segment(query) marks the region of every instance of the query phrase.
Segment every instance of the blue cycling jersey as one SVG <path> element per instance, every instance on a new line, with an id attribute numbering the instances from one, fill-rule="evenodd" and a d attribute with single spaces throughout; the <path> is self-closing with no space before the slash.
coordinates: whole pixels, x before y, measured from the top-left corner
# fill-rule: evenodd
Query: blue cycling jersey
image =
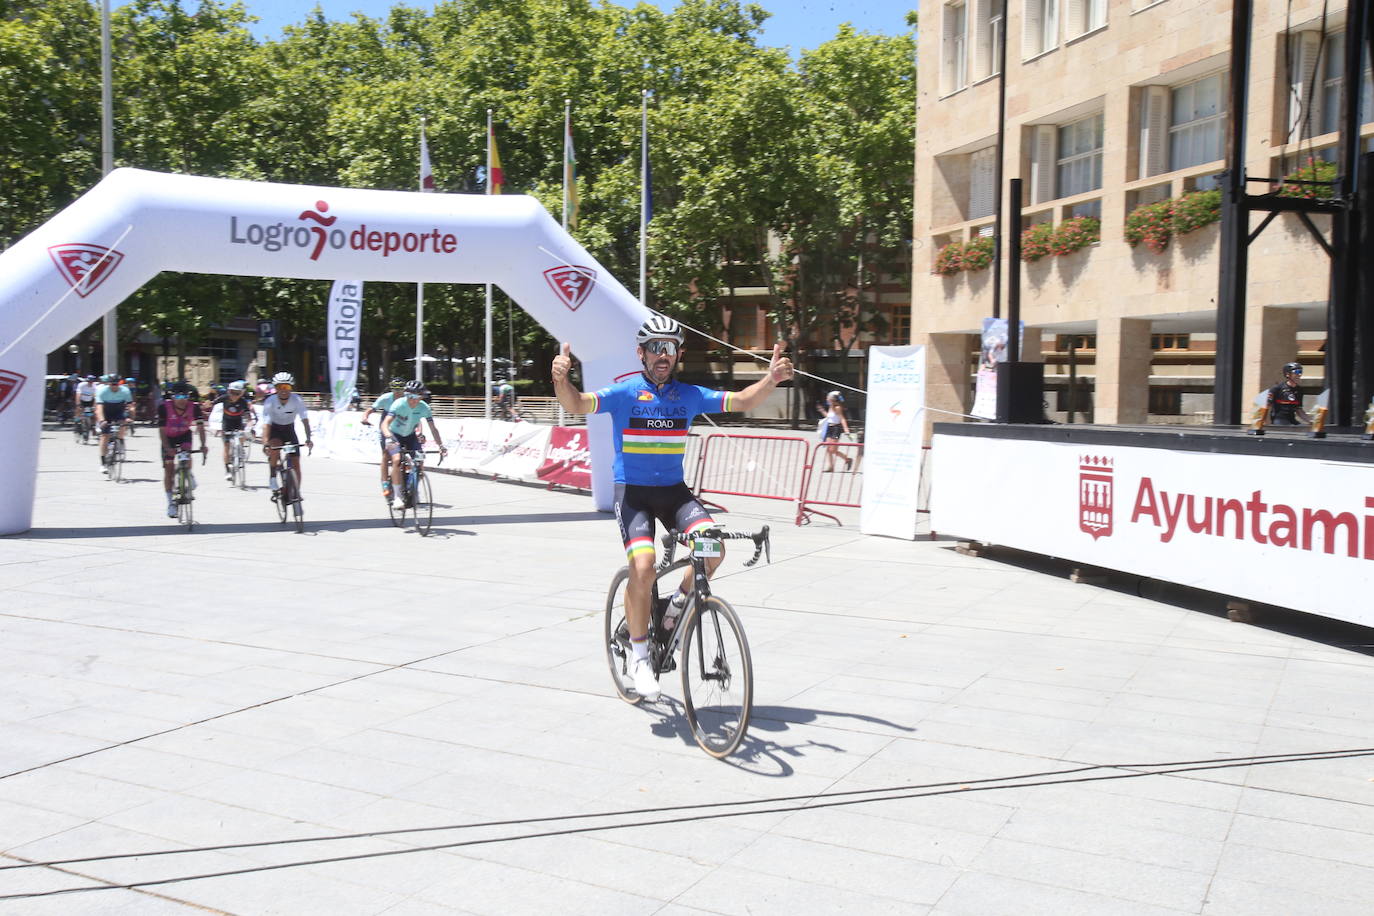
<path id="1" fill-rule="evenodd" d="M 391 418 L 390 431 L 393 436 L 408 436 L 417 429 L 422 419 L 432 419 L 433 415 L 429 405 L 422 400 L 416 402 L 413 408 L 405 397 L 396 398 L 389 408 L 389 414 Z"/>
<path id="2" fill-rule="evenodd" d="M 596 404 L 593 413 L 610 413 L 614 426 L 615 457 L 614 482 L 639 486 L 664 486 L 683 482 L 683 461 L 688 433 L 694 417 L 699 414 L 725 412 L 731 409 L 732 392 L 713 390 L 671 379 L 660 388 L 642 374 L 599 390 L 593 394 Z"/>

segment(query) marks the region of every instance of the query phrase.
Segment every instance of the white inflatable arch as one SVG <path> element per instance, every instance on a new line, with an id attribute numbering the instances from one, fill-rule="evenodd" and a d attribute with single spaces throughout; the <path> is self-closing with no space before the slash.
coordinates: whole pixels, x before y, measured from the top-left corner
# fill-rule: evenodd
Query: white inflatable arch
<path id="1" fill-rule="evenodd" d="M 0 462 L 8 482 L 0 491 L 0 534 L 20 533 L 31 528 L 47 356 L 162 270 L 332 280 L 339 278 L 404 282 L 495 283 L 558 340 L 571 342 L 587 387 L 599 387 L 635 368 L 633 334 L 648 312 L 548 215 L 540 203 L 528 196 L 486 196 L 328 188 L 216 179 L 120 169 L 0 256 Z M 609 509 L 612 497 L 610 424 L 605 417 L 590 417 L 594 495 L 597 508 Z"/>

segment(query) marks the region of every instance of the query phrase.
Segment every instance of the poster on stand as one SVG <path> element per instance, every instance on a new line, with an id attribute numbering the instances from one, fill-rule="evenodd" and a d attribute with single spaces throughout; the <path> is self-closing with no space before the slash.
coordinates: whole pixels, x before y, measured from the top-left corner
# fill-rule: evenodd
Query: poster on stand
<path id="1" fill-rule="evenodd" d="M 981 419 L 996 420 L 996 407 L 997 364 L 1007 360 L 1008 322 L 1003 318 L 983 318 L 979 365 L 976 378 L 975 397 L 971 415 Z M 1024 322 L 1020 322 L 1021 342 L 1024 346 Z"/>
<path id="2" fill-rule="evenodd" d="M 922 416 L 925 406 L 925 347 L 870 347 L 867 407 L 864 448 L 864 483 L 860 503 L 860 530 L 865 534 L 914 539 L 916 535 L 922 444 Z"/>
<path id="3" fill-rule="evenodd" d="M 590 449 L 587 431 L 584 427 L 559 427 L 551 429 L 546 456 L 537 471 L 538 478 L 551 484 L 586 489 L 591 487 Z"/>

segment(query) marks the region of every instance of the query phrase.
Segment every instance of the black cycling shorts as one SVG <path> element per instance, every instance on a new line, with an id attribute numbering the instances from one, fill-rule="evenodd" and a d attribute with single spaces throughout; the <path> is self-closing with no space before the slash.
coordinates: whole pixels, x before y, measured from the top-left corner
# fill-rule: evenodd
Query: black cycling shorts
<path id="1" fill-rule="evenodd" d="M 192 451 L 192 431 L 189 430 L 182 434 L 177 436 L 169 436 L 163 451 L 163 455 L 164 461 L 171 461 L 178 451 Z"/>
<path id="2" fill-rule="evenodd" d="M 422 449 L 417 429 L 408 434 L 394 434 L 395 445 L 389 444 L 385 446 L 389 455 L 395 455 L 403 451 L 412 452 Z"/>
<path id="3" fill-rule="evenodd" d="M 221 429 L 222 433 L 227 433 L 237 431 L 242 431 L 244 428 L 244 416 L 230 416 L 224 415 L 221 420 L 222 424 Z"/>
<path id="4" fill-rule="evenodd" d="M 294 423 L 290 424 L 269 424 L 269 428 L 265 438 L 270 442 L 276 440 L 283 444 L 299 444 Z"/>
<path id="5" fill-rule="evenodd" d="M 631 558 L 647 550 L 652 558 L 654 552 L 655 518 L 667 527 L 683 533 L 689 533 L 715 525 L 714 521 L 703 505 L 684 483 L 664 486 L 642 486 L 617 483 L 615 489 L 615 510 L 627 556 Z"/>
<path id="6" fill-rule="evenodd" d="M 122 423 L 126 416 L 124 402 L 117 404 L 106 404 L 102 405 L 102 412 L 106 422 L 117 423 Z"/>

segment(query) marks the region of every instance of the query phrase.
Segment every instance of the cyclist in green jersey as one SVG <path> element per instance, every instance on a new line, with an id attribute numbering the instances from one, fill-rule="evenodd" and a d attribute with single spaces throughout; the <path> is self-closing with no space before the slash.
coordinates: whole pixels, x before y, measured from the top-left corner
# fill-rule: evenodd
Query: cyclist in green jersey
<path id="1" fill-rule="evenodd" d="M 422 382 L 412 381 L 405 384 L 403 396 L 393 401 L 381 426 L 384 445 L 391 464 L 391 478 L 393 497 L 393 508 L 400 510 L 405 508 L 405 501 L 401 494 L 401 451 L 419 451 L 422 447 L 417 433 L 421 419 L 427 420 L 431 432 L 439 446 L 441 457 L 446 456 L 447 452 L 433 418 L 429 405 L 421 399 L 424 393 Z"/>

